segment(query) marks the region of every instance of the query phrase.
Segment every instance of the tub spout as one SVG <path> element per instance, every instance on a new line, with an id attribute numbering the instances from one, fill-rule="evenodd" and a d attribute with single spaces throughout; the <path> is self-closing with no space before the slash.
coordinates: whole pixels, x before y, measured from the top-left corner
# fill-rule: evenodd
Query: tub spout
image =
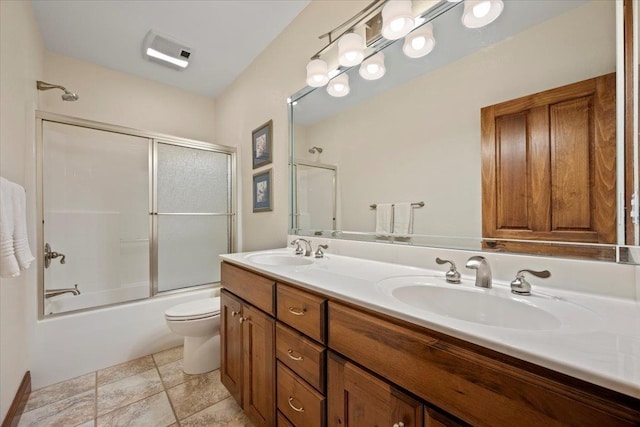
<path id="1" fill-rule="evenodd" d="M 45 290 L 45 298 L 49 298 L 57 296 L 68 293 L 70 293 L 73 295 L 80 295 L 80 292 L 76 283 L 74 288 L 53 289 Z"/>

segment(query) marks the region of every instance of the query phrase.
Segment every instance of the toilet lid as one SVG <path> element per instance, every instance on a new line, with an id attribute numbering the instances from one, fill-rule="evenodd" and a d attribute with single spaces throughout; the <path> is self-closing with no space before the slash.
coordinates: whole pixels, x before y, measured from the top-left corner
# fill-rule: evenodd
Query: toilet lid
<path id="1" fill-rule="evenodd" d="M 171 307 L 165 311 L 165 317 L 168 319 L 183 320 L 192 320 L 212 316 L 218 314 L 220 311 L 220 297 L 208 298 L 184 303 Z"/>

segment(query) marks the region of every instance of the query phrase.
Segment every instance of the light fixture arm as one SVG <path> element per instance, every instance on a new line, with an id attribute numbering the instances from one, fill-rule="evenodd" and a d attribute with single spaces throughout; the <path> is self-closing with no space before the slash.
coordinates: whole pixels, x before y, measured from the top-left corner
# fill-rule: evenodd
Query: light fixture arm
<path id="1" fill-rule="evenodd" d="M 365 21 L 382 7 L 387 0 L 373 0 L 372 2 L 356 14 L 343 23 L 326 33 L 319 36 L 318 39 L 323 39 L 328 37 L 328 42 L 326 46 L 321 49 L 310 58 L 313 59 L 318 59 L 322 53 L 323 53 L 341 37 L 345 34 L 351 32 L 360 24 Z M 336 37 L 334 37 L 335 33 L 348 26 L 348 28 L 342 32 Z"/>

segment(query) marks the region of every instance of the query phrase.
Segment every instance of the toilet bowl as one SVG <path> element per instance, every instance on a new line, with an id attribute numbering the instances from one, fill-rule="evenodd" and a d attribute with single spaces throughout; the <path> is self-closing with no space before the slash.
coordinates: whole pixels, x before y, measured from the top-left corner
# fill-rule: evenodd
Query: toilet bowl
<path id="1" fill-rule="evenodd" d="M 175 333 L 184 337 L 183 370 L 186 374 L 200 374 L 219 368 L 220 364 L 220 297 L 192 301 L 174 306 L 165 311 L 165 317 L 168 327 Z"/>

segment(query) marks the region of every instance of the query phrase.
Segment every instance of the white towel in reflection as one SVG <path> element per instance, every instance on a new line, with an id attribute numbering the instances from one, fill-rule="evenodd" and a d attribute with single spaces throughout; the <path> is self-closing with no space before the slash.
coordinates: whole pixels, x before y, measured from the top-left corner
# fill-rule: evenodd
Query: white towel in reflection
<path id="1" fill-rule="evenodd" d="M 394 236 L 403 237 L 409 237 L 413 232 L 413 210 L 412 206 L 410 202 L 404 202 L 400 203 L 395 203 L 394 208 L 394 217 L 393 226 Z"/>
<path id="2" fill-rule="evenodd" d="M 376 207 L 376 235 L 383 236 L 387 236 L 391 234 L 391 221 L 393 210 L 393 205 L 388 203 L 378 203 Z"/>
<path id="3" fill-rule="evenodd" d="M 15 277 L 19 275 L 21 270 L 26 270 L 34 259 L 29 247 L 28 240 L 26 222 L 26 197 L 24 188 L 1 177 L 0 178 L 0 275 L 3 277 Z"/>

